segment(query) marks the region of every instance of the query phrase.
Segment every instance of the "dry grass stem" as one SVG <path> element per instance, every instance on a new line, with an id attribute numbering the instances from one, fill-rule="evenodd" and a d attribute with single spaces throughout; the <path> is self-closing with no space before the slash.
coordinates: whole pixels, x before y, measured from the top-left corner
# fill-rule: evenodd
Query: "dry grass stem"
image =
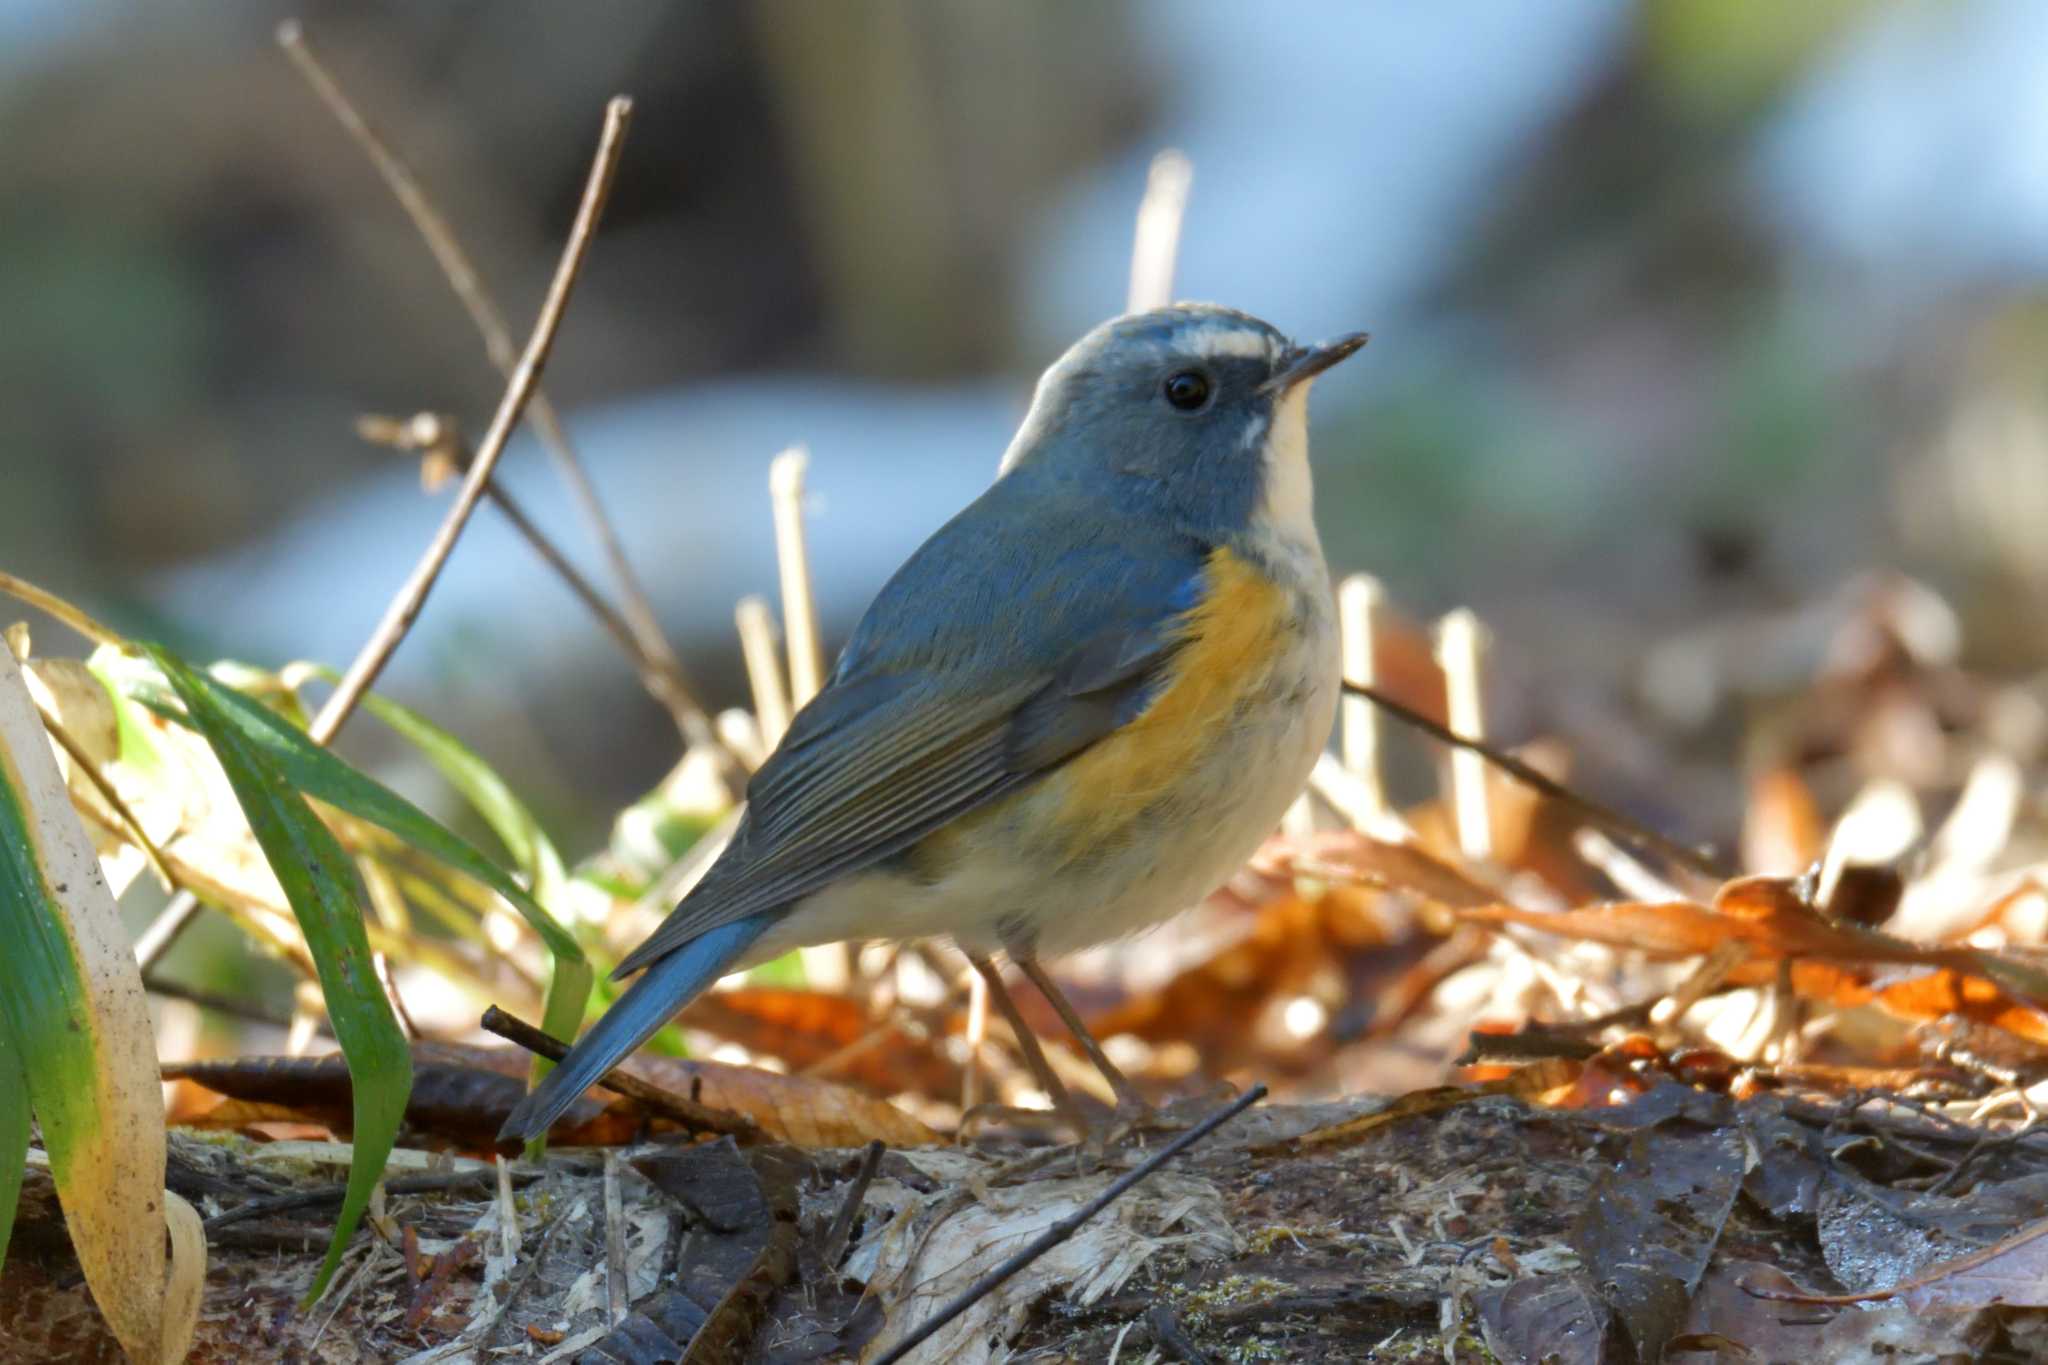
<path id="1" fill-rule="evenodd" d="M 615 1329 L 623 1322 L 629 1309 L 629 1292 L 626 1279 L 625 1213 L 620 1171 L 622 1163 L 616 1150 L 607 1150 L 604 1156 L 601 1181 L 603 1194 L 607 1323 Z"/>
<path id="2" fill-rule="evenodd" d="M 1485 739 L 1482 660 L 1482 628 L 1475 614 L 1462 607 L 1446 615 L 1440 623 L 1436 643 L 1437 660 L 1445 675 L 1448 719 L 1451 729 L 1462 737 L 1474 740 Z M 1459 848 L 1467 859 L 1478 862 L 1490 861 L 1493 851 L 1485 759 L 1469 748 L 1458 748 L 1449 753 L 1449 802 L 1454 812 Z"/>
<path id="3" fill-rule="evenodd" d="M 75 606 L 13 575 L 0 572 L 0 592 L 21 601 L 63 624 L 81 636 L 97 644 L 125 648 L 128 642 L 118 634 Z"/>
<path id="4" fill-rule="evenodd" d="M 1385 596 L 1379 580 L 1363 574 L 1346 577 L 1338 588 L 1338 603 L 1343 676 L 1367 688 L 1377 684 L 1374 622 Z M 1362 697 L 1345 696 L 1341 709 L 1341 750 L 1344 769 L 1359 782 L 1359 799 L 1368 815 L 1383 815 L 1388 809 L 1380 769 L 1380 733 L 1378 711 Z"/>
<path id="5" fill-rule="evenodd" d="M 277 30 L 280 45 L 342 127 L 361 148 L 413 224 L 482 337 L 489 360 L 509 383 L 520 359 L 504 319 L 452 229 L 411 170 L 353 104 L 308 45 L 298 21 L 287 21 Z M 714 741 L 709 719 L 690 691 L 679 662 L 661 630 L 642 588 L 557 414 L 545 393 L 535 390 L 528 408 L 533 427 L 572 495 L 592 537 L 603 553 L 621 594 L 621 611 L 636 646 L 632 654 L 643 666 L 642 679 L 669 710 L 687 742 L 693 745 Z"/>
<path id="6" fill-rule="evenodd" d="M 967 975 L 969 988 L 968 1011 L 965 1029 L 966 1055 L 963 1076 L 961 1103 L 962 1115 L 973 1111 L 980 1101 L 979 1090 L 985 1059 L 984 1053 L 989 999 L 985 980 L 977 973 L 970 970 Z"/>
<path id="7" fill-rule="evenodd" d="M 294 994 L 294 1005 L 285 1045 L 285 1055 L 292 1057 L 300 1057 L 305 1055 L 313 1040 L 324 1030 L 332 1032 L 327 1021 L 324 996 L 315 980 L 303 980 L 297 983 Z"/>
<path id="8" fill-rule="evenodd" d="M 740 640 L 764 754 L 773 750 L 787 730 L 791 719 L 791 711 L 776 643 L 776 632 L 772 611 L 767 602 L 755 595 L 740 599 L 735 608 L 735 624 Z"/>
<path id="9" fill-rule="evenodd" d="M 803 510 L 804 483 L 808 462 L 807 451 L 798 446 L 780 453 L 770 466 L 770 483 L 788 660 L 789 693 L 792 712 L 801 709 L 823 686 L 824 662 L 808 557 Z"/>
<path id="10" fill-rule="evenodd" d="M 311 726 L 309 732 L 315 743 L 328 743 L 373 684 L 414 621 L 473 512 L 536 385 L 556 335 L 612 185 L 631 115 L 631 100 L 617 96 L 608 104 L 598 149 L 565 249 L 523 354 L 513 370 L 500 403 L 478 447 L 476 457 L 432 542 L 388 608 L 377 628 Z"/>
<path id="11" fill-rule="evenodd" d="M 1178 250 L 1184 215 L 1192 180 L 1192 163 L 1184 153 L 1170 148 L 1157 153 L 1150 165 L 1146 186 L 1136 218 L 1127 310 L 1138 312 L 1166 306 L 1172 301 Z"/>
<path id="12" fill-rule="evenodd" d="M 752 712 L 736 707 L 720 712 L 714 721 L 720 741 L 748 773 L 758 768 L 766 757 L 759 723 Z"/>
<path id="13" fill-rule="evenodd" d="M 178 883 L 161 852 L 147 834 L 139 818 L 53 713 L 39 707 L 40 716 L 45 730 L 70 759 L 75 770 L 85 778 L 116 818 L 163 886 L 174 889 Z"/>

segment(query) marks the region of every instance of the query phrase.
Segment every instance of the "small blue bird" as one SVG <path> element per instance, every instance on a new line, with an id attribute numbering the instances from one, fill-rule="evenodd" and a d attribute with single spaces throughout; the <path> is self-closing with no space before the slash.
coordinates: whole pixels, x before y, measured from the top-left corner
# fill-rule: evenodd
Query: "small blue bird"
<path id="1" fill-rule="evenodd" d="M 1188 304 L 1117 318 L 1090 331 L 1046 372 L 993 485 L 917 550 L 868 608 L 829 678 L 748 785 L 746 810 L 726 851 L 618 971 L 643 973 L 503 1124 L 503 1143 L 540 1135 L 581 1093 L 719 977 L 797 947 L 845 940 L 952 936 L 987 982 L 1041 1085 L 1071 1119 L 1079 1117 L 998 978 L 990 955 L 1002 950 L 1050 1000 L 1116 1093 L 1121 1116 L 1146 1108 L 1039 966 L 1038 959 L 1131 934 L 1192 905 L 1227 879 L 1277 825 L 1328 739 L 1341 680 L 1329 579 L 1313 520 L 1305 408 L 1311 380 L 1364 345 L 1363 333 L 1304 348 L 1258 319 L 1213 305 Z"/>

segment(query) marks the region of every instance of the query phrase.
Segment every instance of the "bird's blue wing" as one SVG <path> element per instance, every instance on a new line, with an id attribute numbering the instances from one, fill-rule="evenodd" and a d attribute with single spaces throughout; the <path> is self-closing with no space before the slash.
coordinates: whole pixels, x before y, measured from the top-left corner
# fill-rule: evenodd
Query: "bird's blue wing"
<path id="1" fill-rule="evenodd" d="M 1152 676 L 1177 644 L 1170 609 L 1150 630 L 1106 632 L 1076 652 L 1055 676 L 965 698 L 935 696 L 929 680 L 913 676 L 837 681 L 809 706 L 750 786 L 749 810 L 730 846 L 704 880 L 619 967 L 619 974 L 647 969 L 505 1121 L 500 1140 L 525 1142 L 541 1134 L 596 1080 L 654 1033 L 684 1004 L 736 965 L 780 917 L 781 908 L 849 872 L 887 858 L 963 812 L 1054 766 L 1142 710 Z"/>
<path id="2" fill-rule="evenodd" d="M 1182 639 L 1182 622 L 1202 599 L 1208 547 L 1190 538 L 1112 517 L 1011 476 L 950 523 L 899 571 L 864 617 L 828 685 L 802 712 L 748 787 L 748 809 L 728 849 L 656 931 L 620 964 L 619 973 L 647 970 L 508 1120 L 500 1137 L 525 1140 L 543 1131 L 586 1087 L 749 951 L 795 902 L 843 876 L 893 856 L 957 817 L 1041 775 L 1141 713 Z M 1017 500 L 1038 500 L 1020 516 Z"/>
<path id="3" fill-rule="evenodd" d="M 729 849 L 661 926 L 619 965 L 621 975 L 645 966 L 709 929 L 790 904 L 852 872 L 884 861 L 961 815 L 1036 778 L 1138 714 L 1180 639 L 1179 622 L 1201 597 L 1204 548 L 1188 540 L 1138 554 L 1122 540 L 1051 537 L 1021 547 L 984 533 L 975 545 L 948 544 L 958 519 L 900 572 L 870 610 L 828 686 L 807 706 L 748 788 L 748 809 Z"/>

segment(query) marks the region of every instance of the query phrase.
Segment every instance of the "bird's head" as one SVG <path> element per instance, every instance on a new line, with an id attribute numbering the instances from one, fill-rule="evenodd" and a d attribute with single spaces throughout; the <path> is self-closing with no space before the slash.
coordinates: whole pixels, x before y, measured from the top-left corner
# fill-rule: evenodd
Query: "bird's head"
<path id="1" fill-rule="evenodd" d="M 1003 460 L 1003 474 L 1028 466 L 1061 479 L 1102 480 L 1104 496 L 1116 502 L 1161 498 L 1188 517 L 1236 529 L 1263 515 L 1283 523 L 1309 518 L 1305 399 L 1313 378 L 1356 352 L 1368 338 L 1360 332 L 1317 346 L 1300 346 L 1257 317 L 1209 304 L 1179 304 L 1110 320 L 1083 336 L 1042 376 L 1029 415 Z"/>

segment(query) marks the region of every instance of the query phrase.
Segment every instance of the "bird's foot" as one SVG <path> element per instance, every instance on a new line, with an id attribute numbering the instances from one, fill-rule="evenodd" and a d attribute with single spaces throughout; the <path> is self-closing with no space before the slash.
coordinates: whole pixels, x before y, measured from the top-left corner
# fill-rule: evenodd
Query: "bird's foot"
<path id="1" fill-rule="evenodd" d="M 1092 1124 L 1080 1143 L 1084 1153 L 1099 1159 L 1113 1149 L 1127 1145 L 1144 1145 L 1145 1139 L 1187 1130 L 1218 1106 L 1236 1097 L 1238 1089 L 1226 1082 L 1219 1082 L 1197 1094 L 1179 1096 L 1156 1105 L 1129 1089 L 1121 1094 L 1106 1123 Z"/>
<path id="2" fill-rule="evenodd" d="M 1055 1137 L 1087 1132 L 1089 1125 L 1077 1116 L 1058 1109 L 1025 1108 L 992 1101 L 976 1105 L 963 1113 L 956 1130 L 956 1142 L 964 1143 L 979 1135 L 983 1126 L 1006 1125 L 1039 1140 L 1052 1141 Z"/>
<path id="3" fill-rule="evenodd" d="M 1127 1089 L 1106 1114 L 1099 1107 L 1086 1117 L 1073 1109 L 1024 1108 L 992 1102 L 977 1105 L 961 1116 L 957 1140 L 967 1142 L 985 1125 L 1005 1124 L 1044 1141 L 1056 1134 L 1075 1139 L 1077 1161 L 1084 1172 L 1100 1165 L 1110 1152 L 1125 1146 L 1145 1146 L 1148 1139 L 1184 1131 L 1239 1094 L 1238 1088 L 1223 1081 L 1196 1093 L 1177 1096 L 1157 1105 Z"/>

